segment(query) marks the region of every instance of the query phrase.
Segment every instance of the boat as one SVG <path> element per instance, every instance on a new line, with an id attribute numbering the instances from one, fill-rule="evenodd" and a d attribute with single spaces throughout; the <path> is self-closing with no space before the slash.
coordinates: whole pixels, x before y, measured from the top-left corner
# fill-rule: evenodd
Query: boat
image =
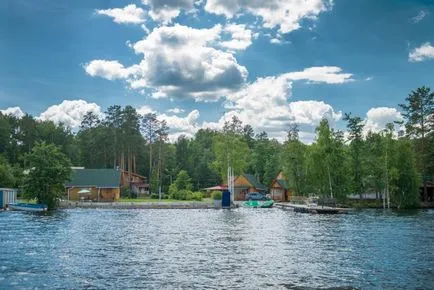
<path id="1" fill-rule="evenodd" d="M 8 209 L 10 210 L 25 211 L 36 212 L 40 212 L 47 211 L 48 208 L 47 205 L 43 204 L 23 203 L 9 203 L 8 205 Z"/>
<path id="2" fill-rule="evenodd" d="M 266 200 L 249 200 L 242 203 L 243 207 L 254 208 L 270 208 L 274 205 L 274 201 L 272 199 L 268 199 Z"/>

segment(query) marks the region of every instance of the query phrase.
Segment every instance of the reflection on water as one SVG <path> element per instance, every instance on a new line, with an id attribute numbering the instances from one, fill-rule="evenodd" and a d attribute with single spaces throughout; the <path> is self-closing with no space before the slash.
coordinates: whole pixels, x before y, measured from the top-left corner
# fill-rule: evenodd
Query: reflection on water
<path id="1" fill-rule="evenodd" d="M 305 289 L 338 287 L 342 289 L 365 288 L 389 288 L 430 289 L 434 284 L 434 211 L 388 212 L 373 210 L 360 211 L 347 215 L 309 215 L 274 209 L 198 210 L 85 210 L 75 209 L 41 215 L 16 212 L 0 212 L 0 289 L 27 288 L 151 288 L 174 288 Z"/>

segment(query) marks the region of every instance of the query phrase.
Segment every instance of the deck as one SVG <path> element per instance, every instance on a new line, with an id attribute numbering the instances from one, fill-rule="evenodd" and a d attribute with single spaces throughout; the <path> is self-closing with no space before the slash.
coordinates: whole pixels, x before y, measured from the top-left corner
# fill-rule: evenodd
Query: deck
<path id="1" fill-rule="evenodd" d="M 308 205 L 289 203 L 275 203 L 274 206 L 279 208 L 293 210 L 296 212 L 306 213 L 317 214 L 345 214 L 347 213 L 351 210 L 347 208 L 330 207 L 326 206 Z"/>

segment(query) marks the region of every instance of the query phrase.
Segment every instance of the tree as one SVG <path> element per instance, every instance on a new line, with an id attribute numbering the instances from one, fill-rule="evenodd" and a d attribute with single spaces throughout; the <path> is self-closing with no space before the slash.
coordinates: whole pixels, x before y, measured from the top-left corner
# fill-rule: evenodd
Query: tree
<path id="1" fill-rule="evenodd" d="M 347 125 L 349 135 L 350 145 L 350 155 L 352 162 L 352 186 L 353 192 L 360 195 L 360 198 L 362 198 L 362 194 L 364 190 L 363 186 L 362 175 L 362 161 L 361 157 L 363 144 L 363 139 L 362 139 L 364 124 L 360 117 L 352 117 L 350 113 L 346 113 L 343 119 L 348 122 Z"/>
<path id="2" fill-rule="evenodd" d="M 431 92 L 430 88 L 423 86 L 410 93 L 406 98 L 407 104 L 399 104 L 402 110 L 402 114 L 405 120 L 406 135 L 420 140 L 419 153 L 420 160 L 419 161 L 421 171 L 424 185 L 424 200 L 427 201 L 427 186 L 426 182 L 432 172 L 427 172 L 430 167 L 430 163 L 434 163 L 434 159 L 433 155 L 429 155 L 430 149 L 426 146 L 428 143 L 427 137 L 429 132 L 434 132 L 434 92 Z"/>
<path id="3" fill-rule="evenodd" d="M 176 179 L 174 183 L 175 184 L 177 189 L 180 190 L 191 190 L 192 188 L 191 179 L 188 174 L 187 171 L 183 170 L 181 170 L 178 174 Z"/>
<path id="4" fill-rule="evenodd" d="M 396 173 L 393 179 L 391 199 L 394 204 L 399 208 L 409 208 L 418 206 L 419 196 L 419 177 L 417 172 L 415 159 L 411 144 L 409 140 L 401 139 L 397 143 Z"/>
<path id="5" fill-rule="evenodd" d="M 242 137 L 243 136 L 238 136 L 232 133 L 225 134 L 220 134 L 214 137 L 214 150 L 216 158 L 213 163 L 213 167 L 218 171 L 224 183 L 227 179 L 227 171 L 229 166 L 232 167 L 235 175 L 239 175 L 243 172 L 247 165 L 247 161 L 249 157 L 249 149 L 247 144 Z"/>
<path id="6" fill-rule="evenodd" d="M 5 158 L 1 155 L 0 156 L 0 188 L 3 187 L 14 187 L 15 185 L 15 178 L 12 173 L 12 169 L 10 165 L 7 162 Z"/>
<path id="7" fill-rule="evenodd" d="M 63 195 L 64 189 L 64 183 L 69 180 L 72 172 L 70 160 L 61 152 L 60 148 L 52 144 L 47 144 L 43 142 L 35 145 L 31 152 L 26 155 L 25 157 L 29 165 L 29 174 L 25 179 L 23 187 L 25 196 L 28 198 L 35 198 L 37 202 L 47 204 L 49 210 L 57 208 L 57 199 Z"/>
<path id="8" fill-rule="evenodd" d="M 155 141 L 157 137 L 157 135 L 158 121 L 155 113 L 148 113 L 142 117 L 141 124 L 141 130 L 145 138 L 148 142 L 149 150 L 149 180 L 151 180 L 152 174 L 154 167 L 152 155 L 152 146 Z M 150 191 L 152 191 L 152 187 L 151 185 Z"/>

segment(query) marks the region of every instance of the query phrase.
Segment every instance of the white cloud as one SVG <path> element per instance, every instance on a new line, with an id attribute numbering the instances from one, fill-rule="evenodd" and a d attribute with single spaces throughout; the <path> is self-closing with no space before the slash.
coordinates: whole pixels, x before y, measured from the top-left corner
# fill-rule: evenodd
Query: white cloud
<path id="1" fill-rule="evenodd" d="M 336 112 L 330 105 L 320 101 L 303 101 L 289 102 L 288 100 L 291 95 L 292 83 L 286 74 L 275 77 L 271 77 L 259 78 L 254 82 L 246 86 L 238 92 L 228 95 L 225 107 L 228 111 L 216 122 L 204 122 L 201 127 L 216 129 L 222 128 L 225 121 L 230 121 L 232 116 L 236 116 L 245 124 L 250 124 L 256 132 L 266 131 L 270 136 L 282 141 L 286 136 L 286 131 L 290 124 L 296 123 L 313 127 L 319 124 L 320 120 L 324 117 L 328 118 L 332 124 L 342 116 L 342 112 Z M 307 131 L 303 136 L 305 142 L 312 142 Z"/>
<path id="2" fill-rule="evenodd" d="M 169 23 L 180 14 L 181 10 L 188 12 L 194 9 L 194 0 L 142 0 L 143 4 L 150 6 L 149 16 L 155 21 L 161 22 L 166 24 Z"/>
<path id="3" fill-rule="evenodd" d="M 280 39 L 276 38 L 272 38 L 270 41 L 270 43 L 275 44 L 281 44 L 282 43 Z"/>
<path id="4" fill-rule="evenodd" d="M 309 100 L 307 101 L 299 101 L 293 102 L 289 104 L 291 114 L 294 118 L 294 122 L 298 124 L 305 124 L 317 126 L 323 118 L 327 118 L 333 127 L 334 122 L 338 120 L 342 117 L 342 113 L 340 111 L 336 112 L 331 105 L 327 104 L 322 101 L 317 101 Z"/>
<path id="5" fill-rule="evenodd" d="M 305 80 L 313 82 L 324 82 L 330 84 L 340 84 L 348 82 L 353 81 L 351 73 L 342 73 L 342 69 L 340 67 L 330 66 L 324 66 L 322 67 L 313 67 L 307 68 L 302 71 L 298 72 L 291 72 L 286 74 L 287 77 L 292 80 Z"/>
<path id="6" fill-rule="evenodd" d="M 77 129 L 81 122 L 83 117 L 86 113 L 90 111 L 94 113 L 99 116 L 102 116 L 101 110 L 100 106 L 95 103 L 89 103 L 84 100 L 65 100 L 58 105 L 51 106 L 38 117 L 38 119 L 43 120 L 50 120 L 57 124 L 62 123 L 69 127 L 73 129 Z"/>
<path id="7" fill-rule="evenodd" d="M 409 54 L 409 61 L 412 62 L 418 62 L 430 59 L 434 59 L 434 46 L 433 46 L 428 42 L 417 48 L 414 48 Z"/>
<path id="8" fill-rule="evenodd" d="M 370 76 L 368 77 L 367 78 L 366 76 L 365 81 L 370 81 L 374 79 L 374 77 Z"/>
<path id="9" fill-rule="evenodd" d="M 143 54 L 144 58 L 139 65 L 129 68 L 123 73 L 122 67 L 120 70 L 123 75 L 133 72 L 134 76 L 127 79 L 133 89 L 139 89 L 147 87 L 155 89 L 154 98 L 173 97 L 182 98 L 191 97 L 199 101 L 214 101 L 231 92 L 238 89 L 244 83 L 247 76 L 247 69 L 239 64 L 232 54 L 215 48 L 215 43 L 220 37 L 222 27 L 218 25 L 208 29 L 197 29 L 177 24 L 173 26 L 156 28 L 144 39 L 134 44 L 133 48 L 137 54 Z"/>
<path id="10" fill-rule="evenodd" d="M 232 18 L 239 13 L 247 12 L 255 16 L 261 17 L 264 27 L 269 28 L 273 28 L 278 26 L 281 33 L 287 33 L 299 29 L 301 25 L 301 21 L 305 19 L 316 19 L 320 13 L 328 10 L 332 7 L 333 1 L 331 0 L 306 0 L 302 1 L 298 0 L 270 0 L 266 1 L 262 0 L 234 0 L 230 1 L 226 0 L 208 0 L 205 6 L 207 12 L 219 15 L 224 15 L 229 18 Z"/>
<path id="11" fill-rule="evenodd" d="M 424 19 L 428 14 L 429 16 L 429 12 L 427 12 L 423 10 L 421 10 L 417 15 L 412 18 L 411 19 L 412 22 L 416 24 L 417 23 L 418 23 Z"/>
<path id="12" fill-rule="evenodd" d="M 370 131 L 374 132 L 378 132 L 384 129 L 387 123 L 392 123 L 395 121 L 402 121 L 403 118 L 400 112 L 394 108 L 386 107 L 377 107 L 375 108 L 371 108 L 367 113 L 365 121 L 365 127 L 364 129 L 366 133 Z"/>
<path id="13" fill-rule="evenodd" d="M 117 8 L 102 10 L 96 10 L 96 13 L 100 15 L 104 15 L 108 16 L 112 18 L 114 22 L 122 24 L 140 24 L 145 22 L 145 12 L 142 8 L 138 7 L 134 4 L 130 4 L 122 8 Z"/>
<path id="14" fill-rule="evenodd" d="M 229 49 L 234 50 L 244 50 L 249 46 L 251 45 L 252 41 L 252 32 L 251 30 L 246 28 L 247 27 L 243 24 L 226 24 L 223 30 L 231 35 L 231 40 L 220 42 L 220 45 Z"/>
<path id="15" fill-rule="evenodd" d="M 184 135 L 188 137 L 193 137 L 199 128 L 200 127 L 197 122 L 198 118 L 199 118 L 200 114 L 198 110 L 193 110 L 185 117 L 181 117 L 174 115 L 161 114 L 157 116 L 157 120 L 165 120 L 169 129 L 169 140 L 172 142 L 176 141 L 176 140 L 180 135 Z"/>
<path id="16" fill-rule="evenodd" d="M 171 108 L 173 109 L 168 109 L 167 112 L 170 112 L 175 114 L 179 114 L 184 112 L 185 111 L 184 109 L 176 108 Z"/>
<path id="17" fill-rule="evenodd" d="M 20 107 L 9 107 L 9 108 L 2 110 L 0 110 L 1 113 L 5 115 L 12 115 L 16 117 L 17 118 L 22 118 L 25 114 L 21 109 Z"/>
<path id="18" fill-rule="evenodd" d="M 141 106 L 141 107 L 137 109 L 137 113 L 139 113 L 141 115 L 145 115 L 151 113 L 156 113 L 153 109 L 146 105 L 145 105 Z"/>
<path id="19" fill-rule="evenodd" d="M 93 77 L 98 76 L 109 80 L 122 79 L 126 78 L 134 72 L 134 66 L 129 68 L 125 68 L 122 64 L 115 60 L 114 61 L 102 60 L 93 60 L 89 63 L 87 63 L 83 66 L 87 74 Z"/>

